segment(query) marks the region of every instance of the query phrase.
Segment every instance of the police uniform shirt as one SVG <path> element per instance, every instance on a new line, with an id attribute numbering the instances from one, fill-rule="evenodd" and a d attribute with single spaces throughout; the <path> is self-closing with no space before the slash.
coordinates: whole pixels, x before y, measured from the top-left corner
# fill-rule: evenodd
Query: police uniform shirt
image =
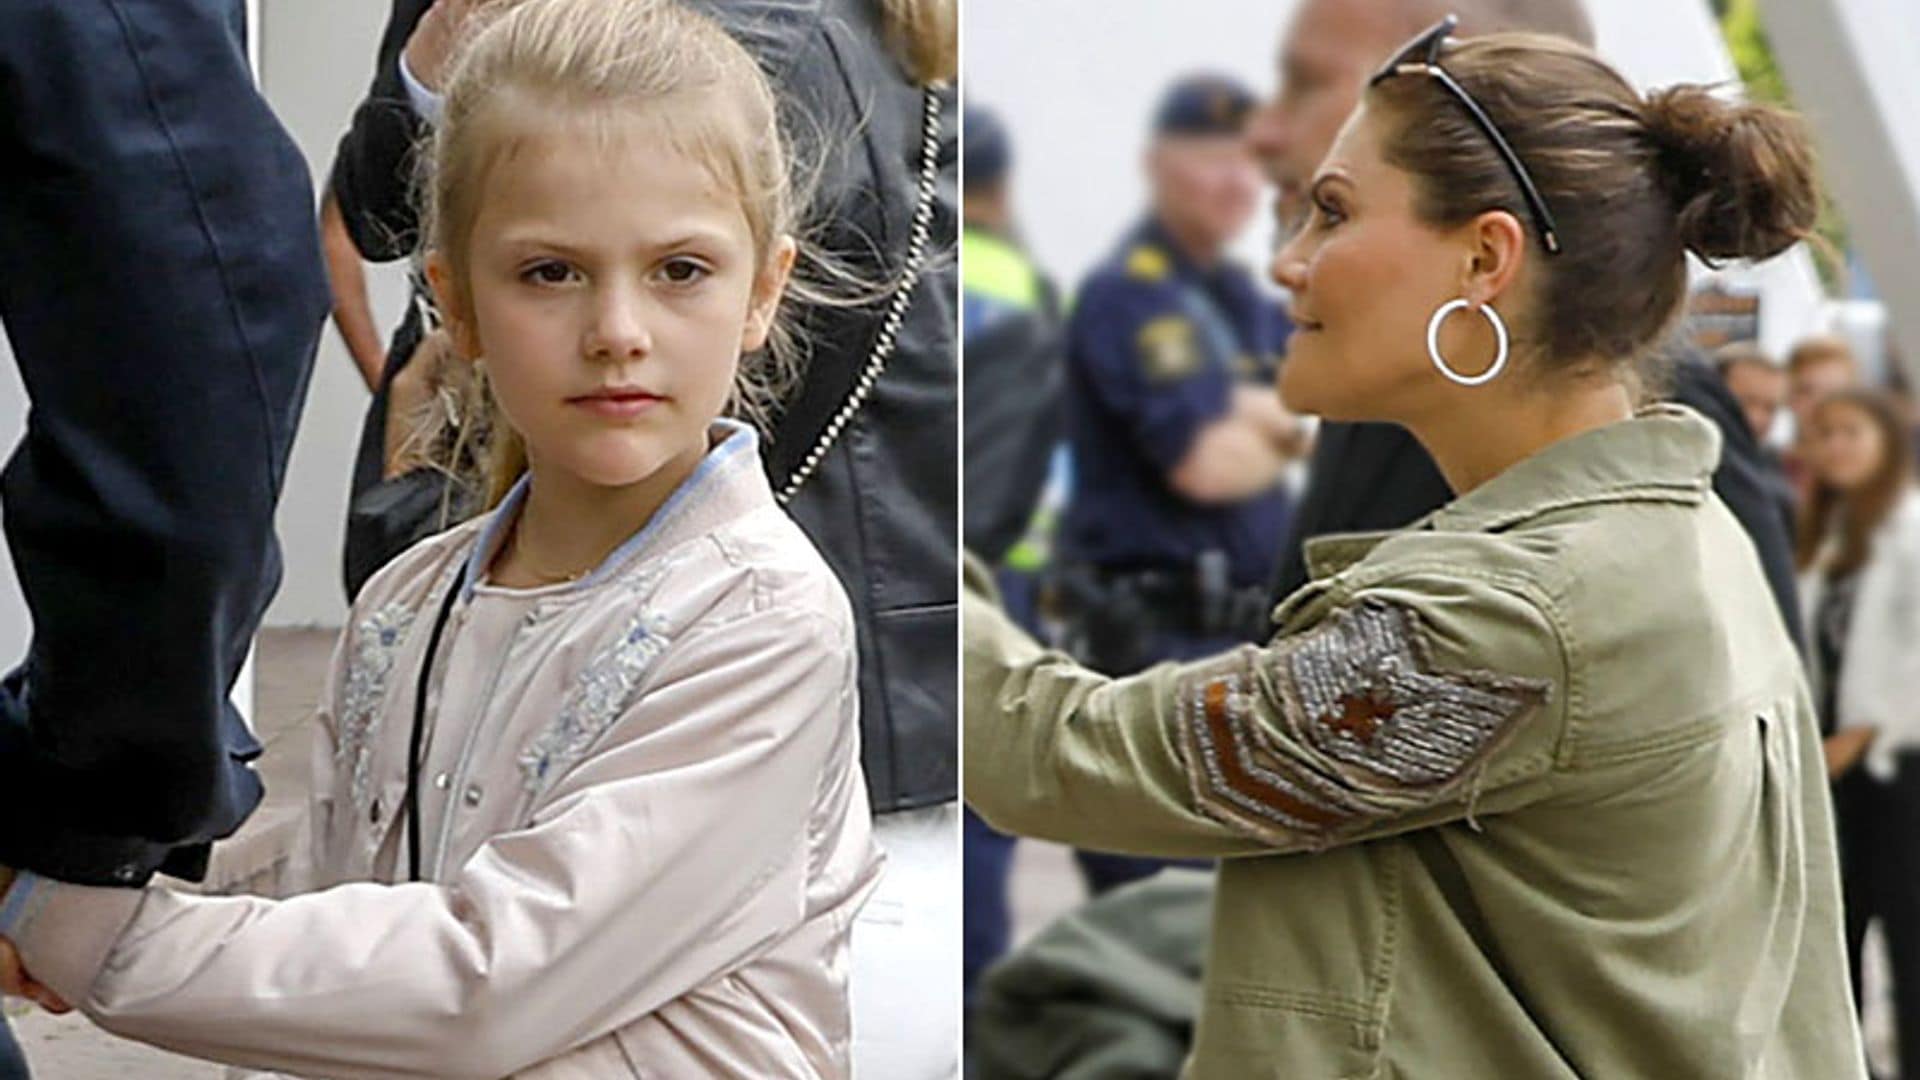
<path id="1" fill-rule="evenodd" d="M 1177 494 L 1166 481 L 1204 427 L 1228 413 L 1237 381 L 1271 382 L 1290 327 L 1279 304 L 1261 295 L 1246 269 L 1228 261 L 1204 271 L 1183 257 L 1154 220 L 1132 231 L 1115 254 L 1095 269 L 1083 287 L 1069 326 L 1068 426 L 1077 474 L 1075 495 L 1066 517 L 1064 542 L 1072 556 L 1108 570 L 1185 569 L 1208 549 L 1225 552 L 1234 586 L 1264 583 L 1271 574 L 1287 524 L 1289 499 L 1282 489 L 1229 505 L 1199 505 Z"/>

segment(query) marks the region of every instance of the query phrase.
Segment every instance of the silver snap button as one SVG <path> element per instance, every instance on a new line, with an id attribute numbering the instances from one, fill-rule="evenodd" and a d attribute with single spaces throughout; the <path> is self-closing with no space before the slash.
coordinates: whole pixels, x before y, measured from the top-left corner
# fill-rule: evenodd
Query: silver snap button
<path id="1" fill-rule="evenodd" d="M 466 806 L 470 808 L 477 807 L 482 800 L 483 792 L 478 784 L 468 786 L 464 793 L 463 800 Z"/>
<path id="2" fill-rule="evenodd" d="M 450 788 L 451 780 L 450 773 L 443 771 L 435 777 L 433 782 L 436 789 L 444 791 Z"/>

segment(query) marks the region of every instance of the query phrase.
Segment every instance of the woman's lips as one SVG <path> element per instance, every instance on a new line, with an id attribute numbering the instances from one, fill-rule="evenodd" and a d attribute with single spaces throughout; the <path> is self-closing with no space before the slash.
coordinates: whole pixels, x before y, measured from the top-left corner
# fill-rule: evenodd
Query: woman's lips
<path id="1" fill-rule="evenodd" d="M 637 417 L 665 399 L 661 396 L 638 390 L 608 390 L 566 399 L 568 404 L 580 407 L 600 417 L 619 420 Z"/>

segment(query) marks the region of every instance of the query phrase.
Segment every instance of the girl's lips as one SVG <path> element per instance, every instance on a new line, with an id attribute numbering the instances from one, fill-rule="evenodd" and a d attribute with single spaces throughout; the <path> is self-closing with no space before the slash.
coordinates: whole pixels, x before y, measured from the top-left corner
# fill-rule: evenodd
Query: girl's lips
<path id="1" fill-rule="evenodd" d="M 567 399 L 568 404 L 580 407 L 598 416 L 610 419 L 629 419 L 638 416 L 665 399 L 659 396 L 641 391 L 606 391 Z"/>

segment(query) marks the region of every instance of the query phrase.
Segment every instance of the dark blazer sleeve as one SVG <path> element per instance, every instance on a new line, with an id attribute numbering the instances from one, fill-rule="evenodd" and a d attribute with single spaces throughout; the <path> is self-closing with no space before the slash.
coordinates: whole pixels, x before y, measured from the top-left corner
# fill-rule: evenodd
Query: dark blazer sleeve
<path id="1" fill-rule="evenodd" d="M 418 247 L 419 213 L 414 197 L 416 150 L 428 129 L 411 108 L 399 70 L 400 57 L 412 32 L 433 0 L 395 0 L 382 39 L 369 95 L 356 107 L 350 127 L 338 145 L 330 178 L 348 233 L 364 258 L 378 263 L 409 256 Z"/>
<path id="2" fill-rule="evenodd" d="M 1713 477 L 1713 488 L 1752 539 L 1776 606 L 1796 647 L 1803 645 L 1801 621 L 1790 535 L 1765 478 L 1766 465 L 1759 444 L 1745 421 L 1738 404 L 1716 373 L 1703 360 L 1690 356 L 1679 361 L 1675 369 L 1672 399 L 1701 413 L 1720 429 L 1722 436 L 1722 459 Z"/>
<path id="3" fill-rule="evenodd" d="M 259 801 L 261 784 L 246 763 L 259 749 L 227 698 L 281 572 L 272 519 L 327 302 L 307 165 L 254 86 L 230 4 L 220 0 L 25 0 L 0 7 L 0 312 L 31 402 L 25 438 L 0 476 L 5 532 L 34 626 L 28 658 L 0 684 L 0 862 L 80 884 L 139 885 L 156 867 L 191 877 L 204 872 L 205 843 L 233 831 Z"/>

